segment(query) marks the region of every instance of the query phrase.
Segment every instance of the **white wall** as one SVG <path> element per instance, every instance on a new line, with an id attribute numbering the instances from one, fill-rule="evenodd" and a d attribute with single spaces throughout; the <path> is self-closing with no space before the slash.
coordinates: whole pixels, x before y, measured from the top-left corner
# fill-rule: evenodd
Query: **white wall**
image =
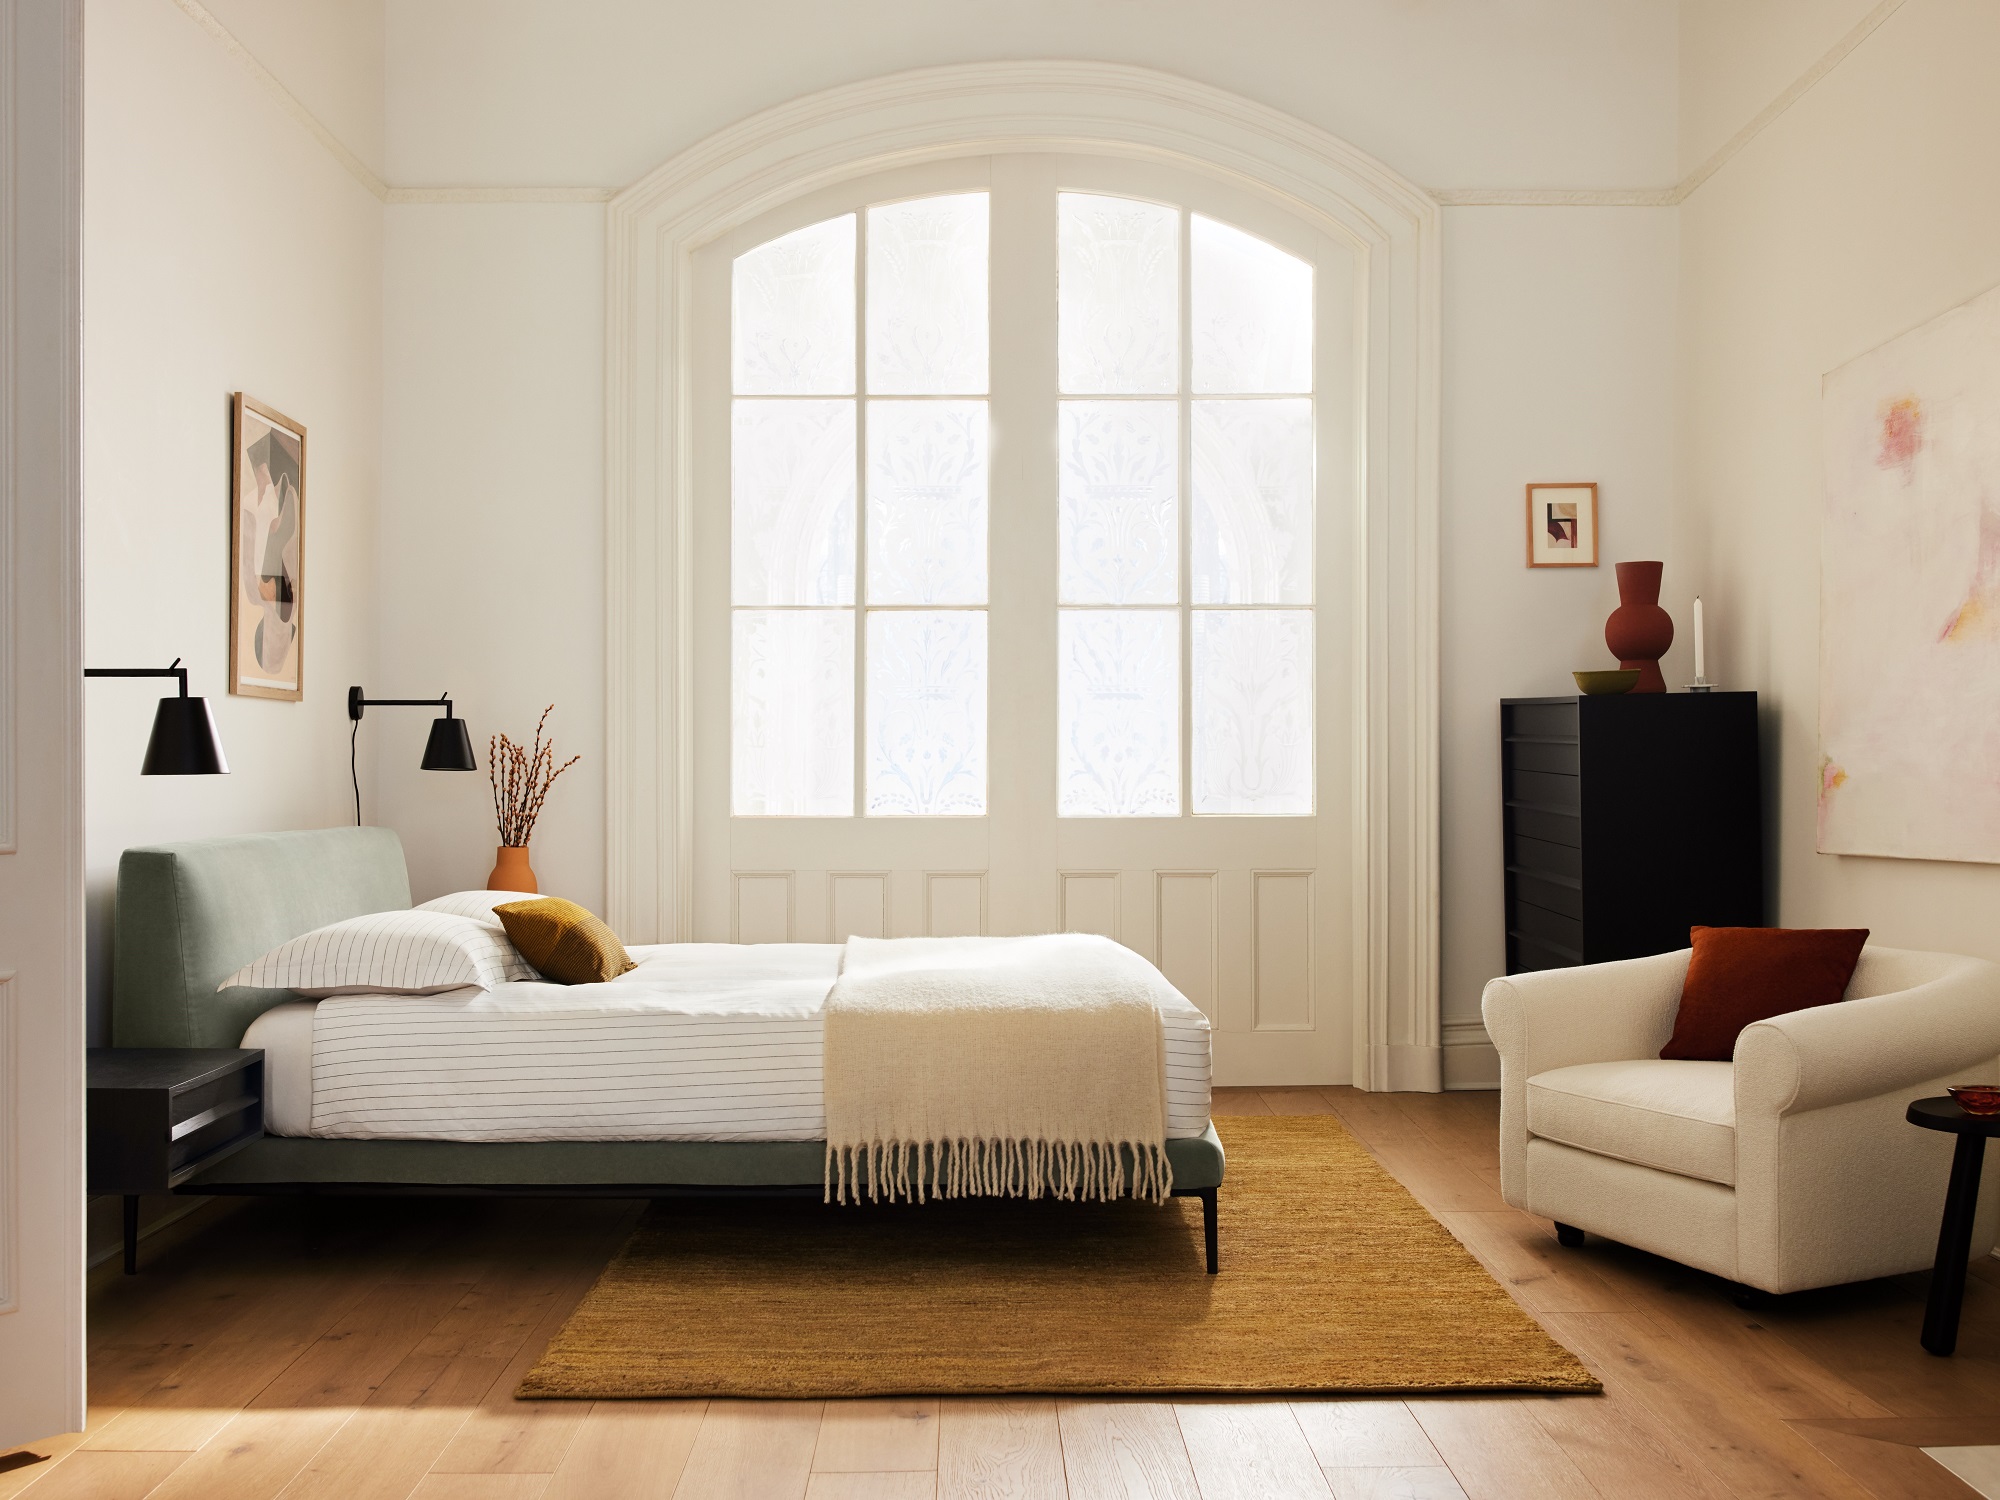
<path id="1" fill-rule="evenodd" d="M 138 774 L 156 700 L 172 683 L 97 681 L 87 687 L 86 831 L 91 920 L 92 1041 L 107 1040 L 109 903 L 118 854 L 132 844 L 235 832 L 337 824 L 349 818 L 344 687 L 366 677 L 375 644 L 374 530 L 379 461 L 382 208 L 204 32 L 167 0 L 94 0 L 86 7 L 85 400 L 86 656 L 91 665 L 165 665 L 178 653 L 191 668 L 191 691 L 209 697 L 233 771 L 227 778 L 141 778 Z M 230 395 L 240 388 L 307 426 L 304 701 L 267 702 L 227 695 Z"/>
<path id="2" fill-rule="evenodd" d="M 362 731 L 378 745 L 380 797 L 366 801 L 367 818 L 396 827 L 404 838 L 416 899 L 484 884 L 497 844 L 486 769 L 490 736 L 501 731 L 525 742 L 547 704 L 557 705 L 548 727 L 562 756 L 584 755 L 552 790 L 533 840 L 532 858 L 543 889 L 601 910 L 604 886 L 603 709 L 603 209 L 597 205 L 467 206 L 423 205 L 388 210 L 383 439 L 386 458 L 381 511 L 381 650 L 369 684 L 386 696 L 421 696 L 449 689 L 474 738 L 482 772 L 475 777 L 418 770 L 428 717 L 410 709 L 371 714 Z"/>
<path id="3" fill-rule="evenodd" d="M 1649 0 L 1448 0 L 1418 8 L 1369 0 L 1267 0 L 1250 10 L 1191 3 L 955 6 L 888 0 L 831 8 L 801 0 L 752 8 L 603 1 L 556 10 L 517 0 L 392 0 L 388 13 L 387 174 L 397 185 L 623 185 L 725 123 L 813 90 L 904 68 L 1003 57 L 1086 57 L 1157 67 L 1240 92 L 1344 136 L 1424 184 L 1446 187 L 1659 187 L 1677 176 L 1675 7 Z M 465 701 L 476 732 L 525 726 L 553 698 L 563 739 L 586 756 L 547 814 L 535 857 L 545 886 L 591 903 L 602 895 L 601 556 L 601 212 L 595 209 L 504 204 L 396 206 L 389 212 L 384 506 L 384 683 L 422 660 Z M 1600 633 L 1616 594 L 1609 566 L 1580 577 L 1523 567 L 1523 485 L 1531 479 L 1596 479 L 1603 485 L 1604 559 L 1665 557 L 1670 609 L 1694 582 L 1675 524 L 1675 217 L 1671 209 L 1476 209 L 1447 212 L 1443 624 L 1444 1013 L 1460 1040 L 1475 1040 L 1480 987 L 1503 967 L 1496 701 L 1503 695 L 1568 690 L 1570 668 L 1610 664 Z M 412 748 L 386 756 L 380 772 L 384 818 L 404 833 L 421 890 L 464 884 L 491 861 L 490 823 L 457 788 L 429 788 Z M 528 537 L 544 587 L 505 582 Z M 489 634 L 502 621 L 515 626 L 497 652 Z"/>
<path id="4" fill-rule="evenodd" d="M 2000 9 L 1986 0 L 1909 0 L 1816 87 L 1684 204 L 1682 229 L 1688 349 L 1686 471 L 1695 524 L 1705 539 L 1716 645 L 1711 676 L 1764 694 L 1766 783 L 1778 920 L 1790 925 L 1868 925 L 1883 942 L 2000 957 L 2000 867 L 1819 855 L 1814 850 L 1821 474 L 1821 375 L 2000 282 L 2000 96 L 1992 72 L 2000 51 Z M 1691 59 L 1722 50 L 1707 29 L 1728 22 L 1706 5 L 1689 9 Z M 1698 96 L 1713 91 L 1703 72 L 1691 72 L 1687 86 Z"/>

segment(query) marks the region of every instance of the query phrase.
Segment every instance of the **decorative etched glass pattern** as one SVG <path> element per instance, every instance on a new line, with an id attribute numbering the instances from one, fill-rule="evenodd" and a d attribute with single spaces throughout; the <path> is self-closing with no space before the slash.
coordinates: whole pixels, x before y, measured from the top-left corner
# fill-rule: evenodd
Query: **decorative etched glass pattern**
<path id="1" fill-rule="evenodd" d="M 987 616 L 983 611 L 898 611 L 871 612 L 867 618 L 867 705 L 866 812 L 873 816 L 976 816 L 986 812 Z"/>
<path id="2" fill-rule="evenodd" d="M 1195 610 L 1192 623 L 1192 801 L 1195 814 L 1310 815 L 1313 811 L 1313 616 L 1310 611 Z"/>
<path id="3" fill-rule="evenodd" d="M 1191 535 L 1191 592 L 1196 604 L 1306 604 L 1312 602 L 1314 461 L 1311 400 L 1294 398 L 1269 400 L 1196 401 L 1191 404 L 1192 492 Z"/>
<path id="4" fill-rule="evenodd" d="M 1197 394 L 1303 394 L 1312 391 L 1313 273 L 1310 264 L 1238 229 L 1197 214 L 1191 216 L 1192 389 Z"/>
<path id="5" fill-rule="evenodd" d="M 1059 610 L 1058 685 L 1058 815 L 1070 817 L 1168 817 L 1180 811 L 1179 611 L 1169 610 Z"/>
<path id="6" fill-rule="evenodd" d="M 1058 338 L 1060 390 L 1073 394 L 1172 394 L 1179 388 L 1179 211 L 1174 208 L 1122 198 L 1066 193 L 1059 195 L 1059 313 Z"/>
<path id="7" fill-rule="evenodd" d="M 844 605 L 854 603 L 855 543 L 855 403 L 845 400 L 738 400 L 732 406 L 732 601 L 738 605 Z"/>
<path id="8" fill-rule="evenodd" d="M 1066 401 L 1059 404 L 1060 597 L 1064 604 L 1176 603 L 1179 595 L 1178 404 L 1172 401 Z"/>
<path id="9" fill-rule="evenodd" d="M 853 812 L 854 612 L 843 610 L 734 611 L 732 638 L 732 812 L 738 816 L 851 816 Z"/>
<path id="10" fill-rule="evenodd" d="M 988 195 L 978 193 L 931 197 L 872 207 L 868 212 L 867 279 L 867 390 L 876 395 L 975 395 L 988 390 Z"/>
<path id="11" fill-rule="evenodd" d="M 871 401 L 868 406 L 867 548 L 869 604 L 984 604 L 987 599 L 987 405 L 986 401 Z"/>
<path id="12" fill-rule="evenodd" d="M 855 336 L 855 215 L 848 214 L 781 236 L 739 256 L 733 266 L 732 304 L 734 391 L 740 395 L 842 395 L 854 392 Z"/>

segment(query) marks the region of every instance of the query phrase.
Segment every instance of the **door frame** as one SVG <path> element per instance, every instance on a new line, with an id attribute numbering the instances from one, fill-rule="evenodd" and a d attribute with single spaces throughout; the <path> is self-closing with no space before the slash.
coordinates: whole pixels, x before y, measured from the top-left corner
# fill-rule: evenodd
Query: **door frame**
<path id="1" fill-rule="evenodd" d="M 82 0 L 0 0 L 0 232 L 0 899 L 8 908 L 0 918 L 0 1449 L 83 1428 L 85 1418 L 81 469 Z"/>
<path id="2" fill-rule="evenodd" d="M 1363 1088 L 1435 1091 L 1442 1086 L 1438 985 L 1437 526 L 1439 481 L 1440 227 L 1438 204 L 1421 188 L 1338 138 L 1234 94 L 1149 69 L 1087 62 L 1008 62 L 921 69 L 830 90 L 754 115 L 681 152 L 611 201 L 607 223 L 606 507 L 606 891 L 610 920 L 631 942 L 672 941 L 693 929 L 692 606 L 694 252 L 710 240 L 798 195 L 892 168 L 959 156 L 1041 151 L 1126 157 L 1203 173 L 1260 196 L 1355 247 L 1358 379 L 1356 513 L 1321 520 L 1353 527 L 1352 932 L 1353 1080 Z"/>

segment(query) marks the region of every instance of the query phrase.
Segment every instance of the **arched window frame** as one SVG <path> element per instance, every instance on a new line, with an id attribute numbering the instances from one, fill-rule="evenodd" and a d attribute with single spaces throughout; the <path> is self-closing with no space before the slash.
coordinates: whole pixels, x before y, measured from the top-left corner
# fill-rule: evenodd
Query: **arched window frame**
<path id="1" fill-rule="evenodd" d="M 1356 246 L 1359 347 L 1356 539 L 1353 786 L 1355 945 L 1353 964 L 1355 1079 L 1372 1088 L 1438 1088 L 1441 1057 L 1437 995 L 1437 570 L 1439 326 L 1438 206 L 1423 190 L 1341 140 L 1229 93 L 1150 70 L 1095 63 L 995 63 L 922 70 L 828 91 L 758 114 L 691 147 L 612 200 L 607 221 L 607 900 L 613 922 L 632 941 L 668 940 L 689 929 L 693 861 L 688 717 L 691 315 L 693 253 L 709 240 L 793 197 L 892 166 L 998 152 L 1048 150 L 1131 157 L 1204 173 L 1260 195 Z"/>

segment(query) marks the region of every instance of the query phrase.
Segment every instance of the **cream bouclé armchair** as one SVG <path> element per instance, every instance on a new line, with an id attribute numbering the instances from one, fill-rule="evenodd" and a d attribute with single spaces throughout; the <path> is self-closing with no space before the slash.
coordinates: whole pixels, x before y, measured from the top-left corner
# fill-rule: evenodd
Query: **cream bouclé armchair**
<path id="1" fill-rule="evenodd" d="M 1489 982 L 1483 996 L 1484 1022 L 1501 1059 L 1500 1163 L 1505 1201 L 1556 1223 L 1565 1244 L 1592 1232 L 1766 1292 L 1783 1293 L 1928 1268 L 1935 1253 L 1954 1140 L 1904 1121 L 1909 1100 L 1943 1093 L 1947 1083 L 2000 1079 L 2000 965 L 1950 954 L 1865 947 L 1843 1001 L 1755 1022 L 1739 1034 L 1732 1061 L 1661 1061 L 1658 1054 L 1672 1032 L 1691 950 L 1611 963 L 1519 974 Z M 2000 1175 L 1989 1167 L 1983 1178 L 1971 1254 L 1983 1255 L 1994 1246 Z"/>

